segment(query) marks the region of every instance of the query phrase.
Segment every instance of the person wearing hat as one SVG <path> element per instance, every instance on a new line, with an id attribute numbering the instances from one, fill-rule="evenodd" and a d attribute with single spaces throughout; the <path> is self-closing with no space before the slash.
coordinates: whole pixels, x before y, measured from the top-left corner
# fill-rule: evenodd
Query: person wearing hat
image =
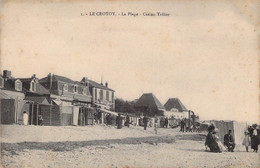
<path id="1" fill-rule="evenodd" d="M 244 137 L 242 145 L 244 145 L 246 149 L 246 152 L 248 152 L 248 147 L 249 147 L 251 143 L 250 138 L 250 134 L 248 130 L 246 130 L 245 133 L 245 139 Z"/>
<path id="2" fill-rule="evenodd" d="M 213 152 L 221 152 L 219 148 L 217 141 L 216 143 L 216 138 L 215 133 L 216 135 L 215 127 L 216 126 L 212 125 L 210 126 L 209 126 L 208 130 L 208 134 L 207 134 L 205 142 L 206 150 L 207 152 L 207 147 L 209 147 L 210 151 Z"/>
<path id="3" fill-rule="evenodd" d="M 224 137 L 224 145 L 227 146 L 229 152 L 234 152 L 235 144 L 234 138 L 233 137 L 231 133 L 233 132 L 230 130 L 228 132 Z"/>
<path id="4" fill-rule="evenodd" d="M 259 138 L 257 134 L 257 124 L 255 124 L 251 127 L 253 127 L 253 132 L 251 140 L 251 148 L 255 151 L 252 151 L 257 153 L 258 150 Z"/>
<path id="5" fill-rule="evenodd" d="M 215 128 L 215 129 L 212 133 L 215 140 L 217 144 L 218 145 L 216 149 L 219 150 L 216 152 L 220 152 L 220 153 L 224 151 L 225 149 L 224 145 L 223 145 L 219 139 L 218 135 L 216 134 L 220 132 L 219 131 L 218 128 Z"/>

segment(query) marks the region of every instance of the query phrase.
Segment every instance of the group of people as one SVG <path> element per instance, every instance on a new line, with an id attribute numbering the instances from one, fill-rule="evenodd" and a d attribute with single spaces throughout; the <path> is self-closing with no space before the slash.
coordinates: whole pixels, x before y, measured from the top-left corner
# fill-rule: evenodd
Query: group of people
<path id="1" fill-rule="evenodd" d="M 221 142 L 218 136 L 217 137 L 218 130 L 214 125 L 210 125 L 208 128 L 208 134 L 207 134 L 205 143 L 206 149 L 206 151 L 208 147 L 209 148 L 211 152 L 223 152 L 227 147 L 227 149 L 229 152 L 233 152 L 235 147 L 235 142 L 233 137 L 231 133 L 233 132 L 230 129 L 228 132 L 224 137 L 224 146 Z"/>
<path id="2" fill-rule="evenodd" d="M 192 123 L 194 122 L 192 122 L 188 119 L 185 118 L 181 120 L 180 123 L 180 132 L 191 132 L 196 131 L 194 132 L 199 132 L 199 123 L 197 122 Z"/>
<path id="3" fill-rule="evenodd" d="M 224 135 L 224 146 L 220 141 L 218 135 L 217 137 L 218 130 L 214 125 L 210 125 L 208 128 L 208 134 L 207 134 L 205 143 L 206 149 L 209 148 L 211 152 L 224 152 L 222 151 L 234 152 L 234 149 L 236 145 L 235 142 L 234 138 L 232 135 L 232 130 L 228 130 L 228 133 Z M 255 124 L 252 126 L 248 127 L 247 131 L 246 129 L 245 132 L 245 136 L 242 143 L 245 147 L 247 152 L 249 151 L 249 147 L 251 144 L 251 149 L 253 149 L 253 152 L 257 152 L 258 150 L 258 146 L 260 143 L 259 133 L 259 129 L 257 129 L 257 125 Z"/>
<path id="4" fill-rule="evenodd" d="M 253 124 L 253 125 L 248 127 L 248 128 L 245 132 L 245 137 L 242 144 L 245 146 L 247 153 L 250 145 L 252 147 L 250 148 L 254 150 L 252 151 L 258 153 L 258 146 L 260 143 L 260 137 L 259 139 L 260 133 L 259 129 L 257 129 L 257 124 Z"/>
<path id="5" fill-rule="evenodd" d="M 23 125 L 29 125 L 29 116 L 27 112 L 25 110 L 23 113 Z M 38 122 L 37 125 L 43 125 L 43 116 L 40 114 L 39 113 L 37 120 L 38 118 Z"/>

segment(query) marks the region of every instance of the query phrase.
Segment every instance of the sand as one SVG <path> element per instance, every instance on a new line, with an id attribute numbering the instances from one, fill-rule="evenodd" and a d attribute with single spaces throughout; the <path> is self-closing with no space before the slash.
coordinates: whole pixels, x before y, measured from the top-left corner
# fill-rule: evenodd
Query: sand
<path id="1" fill-rule="evenodd" d="M 238 143 L 234 153 L 227 152 L 217 153 L 205 152 L 204 139 L 205 141 L 205 133 L 182 133 L 177 129 L 166 129 L 160 128 L 158 136 L 154 134 L 153 128 L 149 128 L 145 132 L 142 127 L 135 127 L 125 128 L 118 130 L 113 127 L 103 126 L 97 126 L 77 127 L 73 126 L 61 127 L 39 126 L 33 126 L 3 125 L 1 128 L 2 133 L 1 140 L 1 163 L 2 167 L 56 167 L 60 168 L 67 167 L 98 167 L 102 168 L 107 167 L 182 167 L 260 167 L 259 154 L 251 152 L 246 152 L 243 146 Z"/>

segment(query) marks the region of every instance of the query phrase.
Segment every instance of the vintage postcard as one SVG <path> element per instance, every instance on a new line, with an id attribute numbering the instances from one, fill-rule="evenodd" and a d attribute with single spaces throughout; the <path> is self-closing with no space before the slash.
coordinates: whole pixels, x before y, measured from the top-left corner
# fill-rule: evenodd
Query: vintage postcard
<path id="1" fill-rule="evenodd" d="M 260 0 L 220 0 L 216 1 L 194 0 L 103 0 L 99 1 L 83 0 L 1 0 L 0 5 L 0 52 L 0 95 L 1 125 L 0 129 L 1 157 L 0 167 L 7 168 L 21 167 L 28 168 L 69 168 L 73 167 L 108 168 L 155 168 L 228 167 L 260 167 L 258 147 L 260 143 L 259 108 L 259 61 L 260 47 L 259 42 Z"/>

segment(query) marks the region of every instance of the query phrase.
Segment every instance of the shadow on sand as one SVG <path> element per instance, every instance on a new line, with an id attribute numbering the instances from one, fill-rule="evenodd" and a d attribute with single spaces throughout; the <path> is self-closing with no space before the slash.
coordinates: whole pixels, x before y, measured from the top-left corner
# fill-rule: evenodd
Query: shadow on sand
<path id="1" fill-rule="evenodd" d="M 71 151 L 80 148 L 90 146 L 101 146 L 112 147 L 109 145 L 116 144 L 138 144 L 145 143 L 155 145 L 159 143 L 174 143 L 176 139 L 172 136 L 161 136 L 163 137 L 157 136 L 151 136 L 147 137 L 137 137 L 133 138 L 113 139 L 100 140 L 80 141 L 72 141 L 52 142 L 31 142 L 11 143 L 1 143 L 1 154 L 10 153 L 13 155 L 18 154 L 15 152 L 20 152 L 26 150 L 26 149 L 31 150 L 46 150 L 62 152 L 65 151 Z"/>

